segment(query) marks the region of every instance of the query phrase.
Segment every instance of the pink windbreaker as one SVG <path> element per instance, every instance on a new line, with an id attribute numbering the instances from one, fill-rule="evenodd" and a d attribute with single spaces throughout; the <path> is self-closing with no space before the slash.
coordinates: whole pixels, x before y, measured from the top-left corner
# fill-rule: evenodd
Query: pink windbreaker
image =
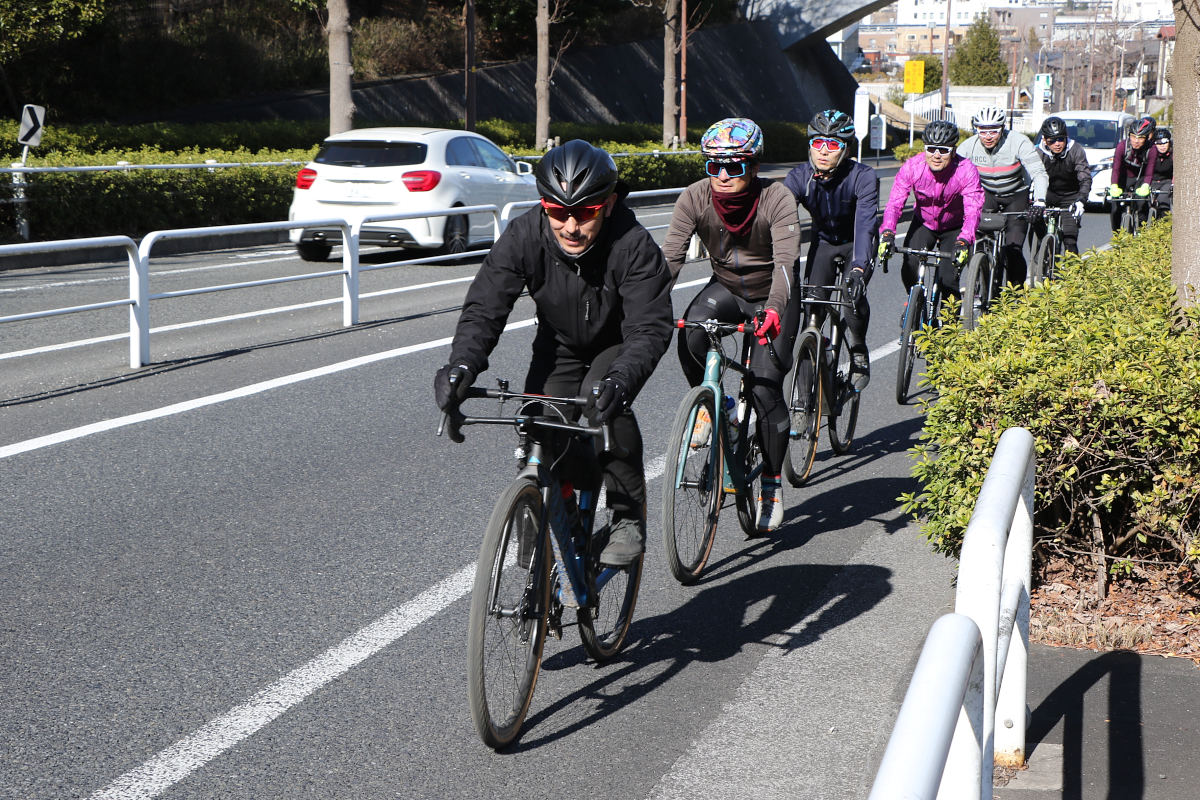
<path id="1" fill-rule="evenodd" d="M 900 168 L 893 183 L 884 213 L 880 232 L 894 232 L 910 192 L 916 196 L 915 215 L 926 228 L 938 233 L 962 226 L 960 238 L 969 243 L 974 242 L 984 200 L 984 194 L 977 169 L 971 161 L 955 154 L 948 167 L 937 173 L 932 172 L 926 164 L 925 153 L 921 152 L 909 158 Z"/>

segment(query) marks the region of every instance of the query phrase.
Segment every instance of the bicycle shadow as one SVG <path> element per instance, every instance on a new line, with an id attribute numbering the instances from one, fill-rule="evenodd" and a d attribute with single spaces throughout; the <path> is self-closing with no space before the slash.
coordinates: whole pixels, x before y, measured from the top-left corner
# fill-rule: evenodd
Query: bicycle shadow
<path id="1" fill-rule="evenodd" d="M 638 701 L 681 675 L 690 667 L 726 661 L 744 652 L 750 646 L 761 645 L 789 652 L 816 642 L 827 632 L 870 610 L 891 592 L 891 570 L 873 565 L 787 565 L 758 570 L 700 590 L 686 604 L 659 616 L 635 620 L 629 644 L 616 661 L 592 667 L 605 670 L 601 676 L 532 714 L 525 722 L 525 735 L 503 752 L 521 752 L 560 742 L 563 737 L 584 729 Z M 582 646 L 576 646 L 547 658 L 542 668 L 554 670 L 583 667 L 587 659 Z M 563 726 L 556 726 L 537 736 L 530 736 L 567 709 L 579 709 L 591 705 L 591 711 Z M 836 575 L 839 589 L 829 590 Z"/>
<path id="2" fill-rule="evenodd" d="M 1103 713 L 1104 731 L 1107 735 L 1108 797 L 1138 800 L 1146 795 L 1141 689 L 1141 664 L 1139 655 L 1126 651 L 1115 651 L 1098 655 L 1057 686 L 1033 711 L 1027 733 L 1027 747 L 1031 757 L 1061 720 L 1062 724 L 1062 800 L 1083 800 L 1084 742 L 1087 734 L 1096 735 L 1096 730 L 1086 731 L 1086 703 L 1096 706 L 1097 698 L 1088 693 L 1108 677 L 1107 705 Z M 1093 753 L 1090 761 L 1098 760 Z"/>
<path id="3" fill-rule="evenodd" d="M 810 477 L 806 483 L 794 491 L 803 491 L 810 487 L 842 476 L 880 458 L 900 452 L 905 452 L 919 442 L 919 435 L 924 425 L 924 417 L 910 417 L 870 431 L 852 441 L 850 452 L 843 455 L 836 454 L 826 443 L 824 447 L 819 447 Z"/>

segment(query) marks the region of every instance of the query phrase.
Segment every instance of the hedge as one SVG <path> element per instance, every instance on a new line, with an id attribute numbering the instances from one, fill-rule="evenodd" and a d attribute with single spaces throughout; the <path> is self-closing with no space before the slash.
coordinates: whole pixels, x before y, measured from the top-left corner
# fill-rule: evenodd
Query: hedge
<path id="1" fill-rule="evenodd" d="M 1002 431 L 1015 425 L 1028 428 L 1036 439 L 1037 463 L 1035 518 L 1039 547 L 1104 557 L 1114 569 L 1145 560 L 1174 564 L 1200 559 L 1200 330 L 1197 309 L 1179 310 L 1171 277 L 1171 225 L 1168 217 L 1135 236 L 1115 235 L 1112 249 L 1083 258 L 1067 256 L 1053 281 L 1032 290 L 1008 290 L 975 331 L 966 332 L 948 315 L 943 327 L 922 332 L 919 343 L 927 359 L 926 380 L 936 399 L 925 402 L 926 424 L 916 447 L 914 473 L 922 488 L 901 497 L 904 509 L 923 522 L 923 532 L 937 551 L 956 556 L 987 468 Z"/>

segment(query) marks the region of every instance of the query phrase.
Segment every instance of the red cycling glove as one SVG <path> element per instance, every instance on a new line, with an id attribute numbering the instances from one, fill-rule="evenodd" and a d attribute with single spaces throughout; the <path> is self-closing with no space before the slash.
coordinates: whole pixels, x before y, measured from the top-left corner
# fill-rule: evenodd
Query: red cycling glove
<path id="1" fill-rule="evenodd" d="M 777 337 L 781 330 L 781 323 L 779 315 L 774 309 L 767 309 L 764 313 L 761 323 L 755 328 L 754 332 L 758 339 L 759 345 L 765 345 L 770 341 Z"/>

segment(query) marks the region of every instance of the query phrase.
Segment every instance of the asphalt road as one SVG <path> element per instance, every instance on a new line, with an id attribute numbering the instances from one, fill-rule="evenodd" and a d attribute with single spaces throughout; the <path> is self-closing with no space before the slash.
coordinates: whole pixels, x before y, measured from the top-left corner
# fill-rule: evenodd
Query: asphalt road
<path id="1" fill-rule="evenodd" d="M 896 406 L 892 391 L 901 291 L 897 269 L 871 282 L 873 382 L 865 394 L 853 452 L 835 458 L 823 441 L 810 485 L 788 491 L 785 527 L 767 540 L 746 541 L 726 507 L 708 573 L 695 587 L 679 587 L 665 569 L 657 522 L 661 455 L 674 409 L 686 387 L 670 352 L 636 403 L 646 442 L 652 528 L 645 576 L 627 652 L 604 668 L 587 662 L 573 626 L 550 644 L 523 737 L 511 750 L 494 754 L 475 738 L 467 708 L 464 670 L 467 596 L 482 527 L 495 497 L 513 475 L 512 443 L 503 432 L 472 430 L 463 446 L 436 437 L 430 378 L 445 358 L 462 297 L 478 263 L 383 270 L 364 277 L 364 307 L 360 326 L 344 330 L 337 304 L 303 306 L 340 295 L 333 278 L 154 303 L 151 366 L 129 371 L 126 341 L 61 346 L 122 333 L 126 312 L 113 310 L 7 325 L 0 340 L 0 607 L 4 608 L 0 665 L 0 797 L 331 798 L 626 797 L 865 797 L 927 627 L 952 605 L 952 563 L 930 554 L 895 499 L 913 487 L 907 453 L 921 429 L 920 405 Z M 3 313 L 64 306 L 122 295 L 123 264 L 0 272 Z M 160 260 L 152 280 L 156 292 L 305 270 L 286 248 L 260 248 Z M 506 333 L 484 378 L 523 379 L 532 331 L 526 324 Z M 681 311 L 706 273 L 703 261 L 686 269 L 674 298 Z M 1084 245 L 1107 240 L 1107 217 L 1088 214 Z M 289 310 L 202 326 L 189 323 L 271 307 Z M 509 321 L 528 321 L 533 308 L 522 300 Z"/>

